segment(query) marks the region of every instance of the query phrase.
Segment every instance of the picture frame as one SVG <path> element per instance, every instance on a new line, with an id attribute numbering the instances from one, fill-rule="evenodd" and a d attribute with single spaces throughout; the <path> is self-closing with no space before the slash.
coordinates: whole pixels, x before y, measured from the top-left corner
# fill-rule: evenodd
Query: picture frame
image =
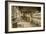
<path id="1" fill-rule="evenodd" d="M 41 2 L 32 2 L 20 1 L 5 1 L 5 33 L 11 33 L 24 32 L 34 32 L 41 31 L 45 31 L 45 3 Z M 18 11 L 18 12 L 17 13 L 17 11 Z M 21 18 L 22 18 L 22 19 L 21 20 Z"/>

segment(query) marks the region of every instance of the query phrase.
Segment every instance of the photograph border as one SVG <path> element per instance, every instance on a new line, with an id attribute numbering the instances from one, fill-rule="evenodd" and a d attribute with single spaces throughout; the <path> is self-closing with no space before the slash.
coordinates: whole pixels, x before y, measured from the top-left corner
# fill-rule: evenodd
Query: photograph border
<path id="1" fill-rule="evenodd" d="M 45 31 L 45 3 L 43 2 L 33 2 L 21 1 L 5 1 L 5 33 L 14 33 L 25 32 L 36 32 L 41 31 Z M 43 4 L 43 12 L 44 10 L 43 15 L 43 20 L 44 18 L 43 22 L 44 22 L 43 26 L 43 30 L 34 30 L 22 31 L 18 31 L 8 32 L 8 2 L 14 2 L 23 3 L 27 3 L 38 4 Z"/>

